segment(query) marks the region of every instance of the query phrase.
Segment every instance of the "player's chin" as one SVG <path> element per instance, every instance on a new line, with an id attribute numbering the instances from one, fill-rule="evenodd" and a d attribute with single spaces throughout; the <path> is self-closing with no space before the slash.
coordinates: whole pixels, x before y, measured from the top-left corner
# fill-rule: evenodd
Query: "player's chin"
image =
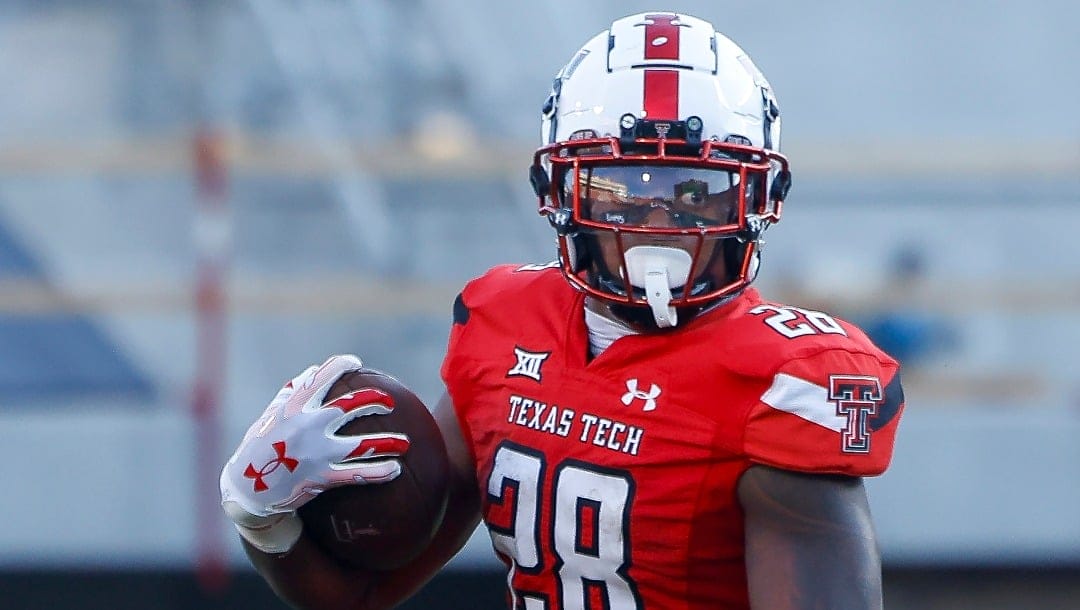
<path id="1" fill-rule="evenodd" d="M 690 306 L 676 307 L 679 323 L 678 325 L 669 327 L 659 327 L 650 307 L 646 305 L 619 303 L 611 303 L 609 309 L 612 314 L 638 332 L 654 334 L 669 333 L 678 331 L 701 312 L 702 306 Z"/>
<path id="2" fill-rule="evenodd" d="M 697 236 L 673 235 L 626 235 L 622 237 L 621 249 L 614 243 L 602 248 L 603 258 L 608 269 L 622 269 L 625 253 L 636 247 L 657 247 L 683 251 L 694 261 L 695 271 L 700 273 L 703 267 L 713 260 L 720 244 L 719 239 L 709 238 L 702 240 Z"/>

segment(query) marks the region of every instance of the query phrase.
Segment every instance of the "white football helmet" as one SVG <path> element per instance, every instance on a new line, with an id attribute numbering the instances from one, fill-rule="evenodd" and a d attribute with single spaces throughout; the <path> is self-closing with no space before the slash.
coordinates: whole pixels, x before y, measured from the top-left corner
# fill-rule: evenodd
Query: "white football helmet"
<path id="1" fill-rule="evenodd" d="M 557 75 L 542 114 L 542 146 L 535 154 L 530 176 L 541 210 L 557 231 L 560 265 L 572 285 L 610 303 L 618 315 L 656 329 L 676 326 L 681 312 L 684 319 L 745 288 L 756 276 L 763 230 L 780 218 L 782 203 L 792 182 L 787 160 L 779 152 L 781 126 L 778 105 L 768 81 L 742 49 L 702 19 L 674 13 L 644 13 L 620 19 L 585 44 Z"/>

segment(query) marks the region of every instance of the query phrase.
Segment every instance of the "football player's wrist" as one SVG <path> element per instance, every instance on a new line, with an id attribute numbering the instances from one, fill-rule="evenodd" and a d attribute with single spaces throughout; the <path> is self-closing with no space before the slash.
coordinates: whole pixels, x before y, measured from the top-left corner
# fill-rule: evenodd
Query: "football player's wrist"
<path id="1" fill-rule="evenodd" d="M 222 502 L 222 507 L 226 515 L 233 523 L 240 535 L 253 546 L 263 552 L 275 554 L 288 552 L 297 542 L 302 532 L 302 524 L 295 511 L 290 511 L 265 515 L 256 514 L 257 510 L 246 508 L 233 497 Z"/>
<path id="2" fill-rule="evenodd" d="M 302 522 L 295 512 L 287 512 L 265 518 L 265 522 L 258 525 L 248 525 L 235 522 L 233 523 L 241 537 L 254 547 L 262 552 L 270 554 L 280 554 L 289 552 L 298 542 L 302 533 Z"/>

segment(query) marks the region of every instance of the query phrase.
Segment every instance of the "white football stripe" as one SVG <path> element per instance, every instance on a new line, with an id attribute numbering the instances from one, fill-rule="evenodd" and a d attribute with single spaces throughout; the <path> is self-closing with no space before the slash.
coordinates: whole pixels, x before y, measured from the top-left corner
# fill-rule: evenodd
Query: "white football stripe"
<path id="1" fill-rule="evenodd" d="M 828 390 L 823 387 L 784 373 L 777 373 L 769 389 L 761 397 L 761 401 L 775 409 L 787 412 L 814 423 L 837 432 L 846 428 L 847 418 L 836 414 L 836 404 L 828 399 Z"/>

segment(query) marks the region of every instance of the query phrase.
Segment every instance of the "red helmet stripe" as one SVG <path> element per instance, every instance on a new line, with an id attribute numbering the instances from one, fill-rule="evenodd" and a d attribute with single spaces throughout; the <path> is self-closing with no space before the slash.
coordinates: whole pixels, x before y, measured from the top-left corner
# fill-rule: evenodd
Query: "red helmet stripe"
<path id="1" fill-rule="evenodd" d="M 651 120 L 662 119 L 678 120 L 679 74 L 677 70 L 644 70 L 644 97 L 643 104 L 647 119 Z"/>
<path id="2" fill-rule="evenodd" d="M 643 105 L 647 118 L 651 120 L 662 119 L 678 120 L 678 107 L 679 73 L 674 70 L 646 70 L 644 74 L 644 94 Z M 644 60 L 678 60 L 680 51 L 680 27 L 674 23 L 676 16 L 671 14 L 650 14 L 646 16 L 644 54 Z"/>
<path id="3" fill-rule="evenodd" d="M 650 23 L 645 24 L 645 51 L 644 60 L 659 59 L 678 60 L 680 49 L 680 27 L 674 24 L 675 15 L 651 14 L 645 17 Z"/>

